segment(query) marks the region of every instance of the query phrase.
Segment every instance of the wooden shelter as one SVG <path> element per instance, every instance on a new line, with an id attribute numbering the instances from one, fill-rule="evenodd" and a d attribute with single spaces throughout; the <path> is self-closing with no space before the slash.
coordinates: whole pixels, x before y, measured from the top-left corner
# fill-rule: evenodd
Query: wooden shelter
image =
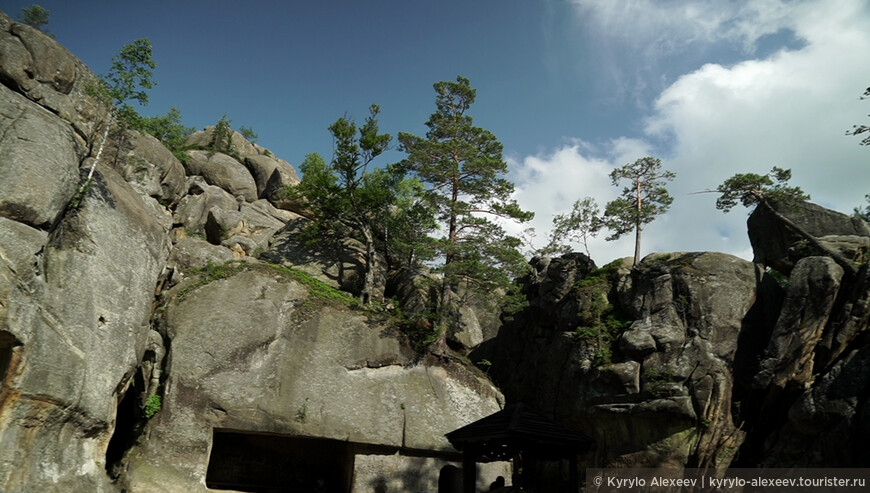
<path id="1" fill-rule="evenodd" d="M 463 493 L 475 493 L 476 463 L 504 460 L 514 460 L 517 468 L 516 461 L 521 458 L 534 458 L 538 460 L 570 460 L 571 490 L 575 492 L 579 491 L 579 477 L 577 471 L 577 457 L 591 450 L 594 444 L 593 440 L 581 432 L 571 430 L 519 403 L 446 434 L 447 439 L 455 448 L 463 453 Z"/>

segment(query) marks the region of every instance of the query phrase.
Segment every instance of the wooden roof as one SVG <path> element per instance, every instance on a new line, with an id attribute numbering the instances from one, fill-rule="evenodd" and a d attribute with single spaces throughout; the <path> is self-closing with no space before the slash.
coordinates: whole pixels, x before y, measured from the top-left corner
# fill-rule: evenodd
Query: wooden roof
<path id="1" fill-rule="evenodd" d="M 594 443 L 587 435 L 567 428 L 520 403 L 508 407 L 491 415 L 446 434 L 447 438 L 454 447 L 461 451 L 471 449 L 481 461 L 510 459 L 519 453 L 528 453 L 543 459 L 555 459 L 564 458 L 583 453 L 591 449 Z"/>

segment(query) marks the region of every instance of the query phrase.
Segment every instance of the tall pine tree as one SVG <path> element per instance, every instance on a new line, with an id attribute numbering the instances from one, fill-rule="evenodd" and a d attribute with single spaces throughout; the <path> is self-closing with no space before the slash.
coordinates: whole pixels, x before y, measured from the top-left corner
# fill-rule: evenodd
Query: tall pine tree
<path id="1" fill-rule="evenodd" d="M 504 220 L 522 222 L 530 220 L 534 214 L 522 210 L 511 197 L 515 186 L 502 176 L 507 173 L 507 165 L 502 156 L 503 146 L 491 132 L 473 125 L 472 117 L 466 113 L 475 100 L 476 92 L 471 86 L 469 79 L 459 76 L 455 82 L 443 81 L 434 84 L 436 95 L 436 110 L 425 124 L 429 129 L 425 138 L 406 133 L 399 133 L 400 148 L 409 155 L 400 165 L 415 173 L 424 184 L 445 235 L 435 246 L 443 278 L 439 322 L 440 337 L 433 347 L 434 352 L 446 352 L 447 325 L 457 320 L 458 307 L 452 306 L 451 293 L 459 289 L 481 289 L 491 293 L 497 292 L 496 288 L 508 288 L 514 275 L 518 275 L 526 262 L 518 250 L 520 239 L 508 236 L 500 223 Z"/>

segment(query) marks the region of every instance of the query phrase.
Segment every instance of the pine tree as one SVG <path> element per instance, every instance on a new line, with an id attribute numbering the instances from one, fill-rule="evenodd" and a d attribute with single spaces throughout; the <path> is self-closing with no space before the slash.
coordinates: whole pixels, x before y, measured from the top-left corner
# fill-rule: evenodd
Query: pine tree
<path id="1" fill-rule="evenodd" d="M 424 138 L 407 133 L 399 133 L 400 148 L 409 155 L 400 165 L 410 170 L 427 186 L 426 191 L 446 236 L 436 243 L 436 258 L 441 260 L 440 271 L 443 277 L 441 292 L 440 336 L 432 350 L 443 353 L 446 349 L 447 324 L 456 320 L 456 310 L 451 301 L 451 292 L 460 288 L 483 289 L 492 294 L 499 288 L 508 288 L 513 277 L 521 273 L 526 261 L 518 250 L 521 241 L 506 234 L 499 221 L 525 222 L 532 218 L 534 213 L 523 211 L 511 197 L 515 185 L 501 176 L 507 173 L 507 165 L 502 156 L 502 145 L 490 131 L 474 126 L 468 111 L 477 94 L 466 77 L 458 76 L 455 82 L 443 81 L 434 84 L 436 95 L 436 110 L 426 123 L 429 130 Z"/>
<path id="2" fill-rule="evenodd" d="M 395 167 L 368 169 L 373 160 L 389 148 L 392 139 L 390 134 L 380 134 L 377 119 L 380 110 L 378 106 L 373 104 L 364 125 L 359 130 L 352 119 L 341 117 L 329 127 L 334 143 L 334 157 L 329 165 L 318 155 L 308 155 L 300 167 L 304 177 L 299 184 L 289 190 L 289 198 L 304 198 L 314 214 L 314 222 L 310 225 L 322 235 L 330 235 L 340 237 L 351 236 L 359 239 L 365 246 L 365 268 L 362 287 L 359 296 L 363 303 L 368 303 L 381 294 L 374 292 L 375 274 L 379 268 L 378 259 L 378 245 L 383 235 L 383 228 L 396 200 L 396 191 L 402 181 L 403 173 Z"/>
<path id="3" fill-rule="evenodd" d="M 661 160 L 651 157 L 645 157 L 616 169 L 611 172 L 610 176 L 614 186 L 618 186 L 619 182 L 624 179 L 630 180 L 631 185 L 624 188 L 620 197 L 608 203 L 605 208 L 604 225 L 614 233 L 605 239 L 609 241 L 617 239 L 631 231 L 635 231 L 635 247 L 633 264 L 639 263 L 640 257 L 642 225 L 652 222 L 657 216 L 666 212 L 673 200 L 665 187 L 665 183 L 675 178 L 675 173 L 661 169 Z"/>

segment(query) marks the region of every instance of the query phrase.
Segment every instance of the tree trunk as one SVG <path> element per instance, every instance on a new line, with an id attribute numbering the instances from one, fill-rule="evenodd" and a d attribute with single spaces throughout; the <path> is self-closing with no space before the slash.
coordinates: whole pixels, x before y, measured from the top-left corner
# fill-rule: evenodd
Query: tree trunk
<path id="1" fill-rule="evenodd" d="M 636 179 L 636 212 L 635 229 L 636 233 L 635 238 L 635 247 L 633 265 L 637 265 L 640 261 L 641 235 L 641 217 L 642 207 L 641 184 L 640 179 Z"/>
<path id="2" fill-rule="evenodd" d="M 447 338 L 450 323 L 452 306 L 451 291 L 451 287 L 448 280 L 444 278 L 441 284 L 441 290 L 439 303 L 433 329 L 439 331 L 437 339 L 428 347 L 429 352 L 437 356 L 446 357 L 448 353 Z"/>
<path id="3" fill-rule="evenodd" d="M 363 235 L 365 243 L 365 270 L 362 291 L 361 289 L 360 298 L 363 304 L 368 304 L 371 302 L 374 290 L 375 273 L 377 268 L 377 256 L 375 247 L 374 236 L 369 225 L 361 225 L 360 229 Z"/>

